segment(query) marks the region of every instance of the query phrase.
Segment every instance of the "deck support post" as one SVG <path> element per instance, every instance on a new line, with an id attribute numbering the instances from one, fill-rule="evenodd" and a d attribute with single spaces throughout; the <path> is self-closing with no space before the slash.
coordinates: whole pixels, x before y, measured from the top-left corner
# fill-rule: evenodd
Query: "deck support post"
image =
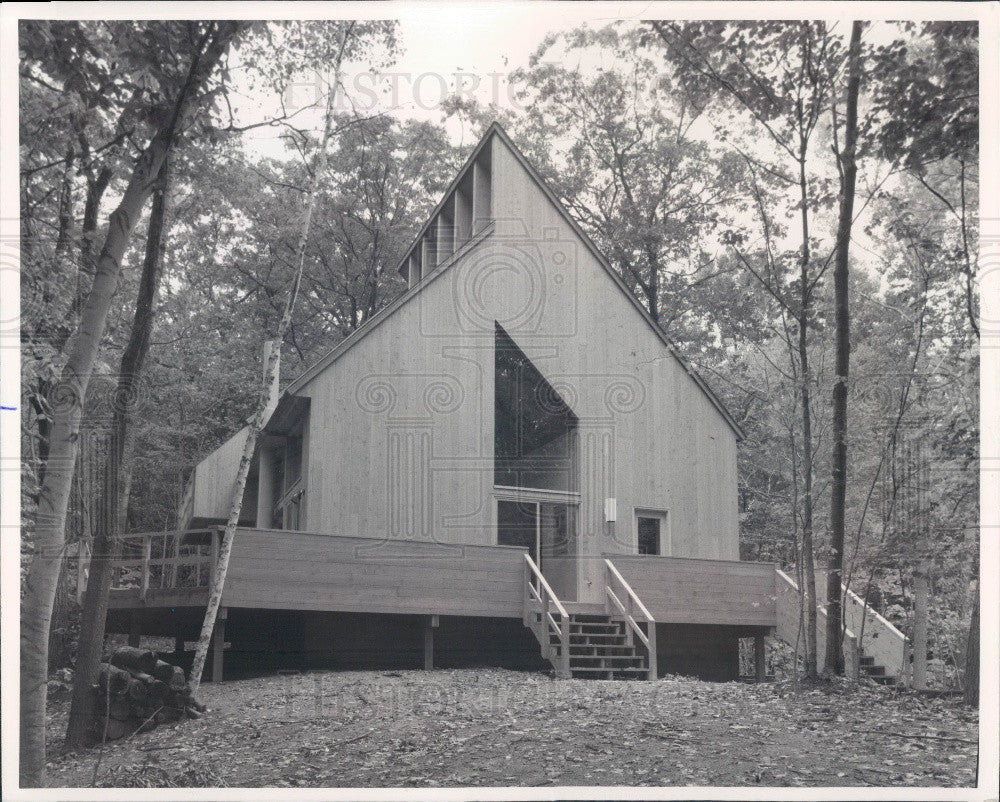
<path id="1" fill-rule="evenodd" d="M 141 570 L 140 597 L 142 601 L 146 600 L 148 594 L 150 578 L 151 540 L 151 535 L 144 535 L 142 547 L 143 548 Z M 160 570 L 165 570 L 165 566 Z"/>
<path id="2" fill-rule="evenodd" d="M 557 670 L 557 678 L 562 679 L 570 679 L 572 675 L 570 669 L 570 621 L 568 616 L 562 616 L 560 621 L 561 643 L 561 649 L 559 657 L 559 670 Z M 548 627 L 546 623 L 546 635 L 548 632 Z M 546 640 L 550 640 L 547 636 Z"/>
<path id="3" fill-rule="evenodd" d="M 539 621 L 540 623 L 540 631 L 543 635 L 541 645 L 542 657 L 547 660 L 551 660 L 552 648 L 549 626 L 549 598 L 547 594 L 542 593 L 541 609 Z"/>
<path id="4" fill-rule="evenodd" d="M 857 638 L 852 632 L 846 632 L 843 646 L 845 661 L 845 676 L 854 681 L 858 681 L 860 677 L 860 651 Z"/>
<path id="5" fill-rule="evenodd" d="M 527 627 L 532 625 L 530 585 L 531 580 L 530 569 L 526 561 L 523 566 L 523 595 L 522 599 L 523 603 L 523 624 Z"/>
<path id="6" fill-rule="evenodd" d="M 434 631 L 439 625 L 439 615 L 431 615 L 427 620 L 424 631 L 424 670 L 432 670 L 434 667 L 433 661 L 434 641 Z"/>
<path id="7" fill-rule="evenodd" d="M 656 680 L 658 676 L 657 651 L 657 626 L 655 621 L 650 621 L 647 626 L 647 635 L 649 643 L 648 650 L 648 680 Z"/>
<path id="8" fill-rule="evenodd" d="M 141 630 L 141 622 L 137 612 L 131 612 L 129 623 L 128 643 L 129 647 L 138 648 L 140 644 Z"/>
<path id="9" fill-rule="evenodd" d="M 766 679 L 766 665 L 765 636 L 762 634 L 756 634 L 754 638 L 755 678 L 757 682 L 764 682 Z"/>
<path id="10" fill-rule="evenodd" d="M 212 637 L 212 665 L 211 682 L 221 682 L 223 678 L 223 662 L 225 639 L 225 623 L 227 615 L 227 608 L 220 608 Z"/>

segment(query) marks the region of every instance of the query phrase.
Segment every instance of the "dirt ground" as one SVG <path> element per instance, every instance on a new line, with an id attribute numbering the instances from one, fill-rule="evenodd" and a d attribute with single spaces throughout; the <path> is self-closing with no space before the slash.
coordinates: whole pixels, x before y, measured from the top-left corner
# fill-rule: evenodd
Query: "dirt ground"
<path id="1" fill-rule="evenodd" d="M 655 682 L 556 681 L 542 674 L 485 669 L 477 670 L 327 672 L 289 675 L 203 685 L 199 697 L 210 707 L 205 716 L 75 754 L 58 754 L 66 719 L 66 702 L 52 705 L 49 784 L 56 787 L 97 786 L 391 787 L 518 786 L 970 786 L 975 783 L 978 717 L 954 699 L 929 699 L 876 686 L 842 683 L 802 691 L 785 684 L 710 683 L 672 676 Z"/>

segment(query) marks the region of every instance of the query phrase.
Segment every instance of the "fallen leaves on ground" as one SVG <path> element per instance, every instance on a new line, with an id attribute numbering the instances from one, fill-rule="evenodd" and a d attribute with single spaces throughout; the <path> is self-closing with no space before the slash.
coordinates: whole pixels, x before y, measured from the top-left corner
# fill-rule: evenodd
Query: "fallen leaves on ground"
<path id="1" fill-rule="evenodd" d="M 247 786 L 252 787 L 536 786 L 619 785 L 662 786 L 969 786 L 975 783 L 978 717 L 954 699 L 931 699 L 878 686 L 843 682 L 797 689 L 785 684 L 712 683 L 674 676 L 651 682 L 631 681 L 555 680 L 545 675 L 495 669 L 474 670 L 321 672 L 250 679 L 203 686 L 199 696 L 210 708 L 203 718 L 105 745 L 96 782 L 103 787 Z M 58 787 L 90 786 L 98 749 L 55 756 L 49 766 L 49 784 Z M 55 748 L 65 729 L 65 703 L 54 703 L 49 737 Z"/>

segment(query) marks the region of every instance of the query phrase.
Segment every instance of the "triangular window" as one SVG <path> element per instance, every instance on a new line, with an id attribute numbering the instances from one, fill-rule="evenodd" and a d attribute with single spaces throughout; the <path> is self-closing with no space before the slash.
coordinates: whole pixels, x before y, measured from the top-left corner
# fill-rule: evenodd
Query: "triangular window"
<path id="1" fill-rule="evenodd" d="M 494 484 L 498 486 L 517 487 L 573 492 L 577 491 L 576 440 L 578 418 L 562 397 L 521 350 L 506 331 L 496 323 L 495 358 Z"/>

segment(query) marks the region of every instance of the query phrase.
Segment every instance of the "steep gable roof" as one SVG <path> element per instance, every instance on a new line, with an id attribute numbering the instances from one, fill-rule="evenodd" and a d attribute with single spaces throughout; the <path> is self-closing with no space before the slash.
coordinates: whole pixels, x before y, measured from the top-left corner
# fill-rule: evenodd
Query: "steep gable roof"
<path id="1" fill-rule="evenodd" d="M 677 347 L 632 292 L 593 241 L 572 217 L 543 177 L 514 143 L 499 122 L 493 122 L 450 184 L 407 250 L 397 269 L 403 273 L 410 255 L 419 244 L 446 204 L 494 135 L 504 144 L 597 261 L 676 360 L 702 391 L 732 429 L 739 441 L 745 438 L 743 430 L 705 381 L 680 353 Z M 373 330 L 425 287 L 427 281 L 421 281 L 375 315 L 296 378 L 287 389 L 291 394 L 302 387 Z M 436 277 L 447 270 L 461 254 L 493 230 L 490 226 L 471 237 L 469 241 L 425 278 Z"/>

